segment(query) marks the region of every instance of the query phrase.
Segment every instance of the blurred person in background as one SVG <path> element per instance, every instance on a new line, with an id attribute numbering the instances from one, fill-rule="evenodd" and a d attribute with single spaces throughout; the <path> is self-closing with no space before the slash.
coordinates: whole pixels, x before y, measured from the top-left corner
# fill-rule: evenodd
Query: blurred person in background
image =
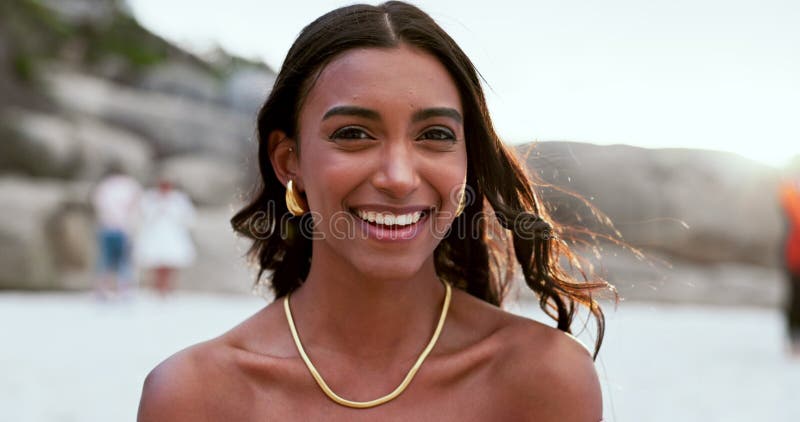
<path id="1" fill-rule="evenodd" d="M 120 166 L 112 165 L 92 193 L 91 200 L 96 216 L 98 252 L 95 292 L 99 300 L 127 294 L 133 281 L 133 272 L 131 262 L 132 244 L 131 240 L 137 218 L 138 204 L 142 189 L 137 180 L 125 174 Z"/>
<path id="2" fill-rule="evenodd" d="M 800 357 L 800 172 L 796 172 L 782 183 L 780 191 L 780 198 L 787 225 L 787 229 L 783 249 L 783 263 L 787 273 L 789 298 L 786 308 L 791 351 L 793 355 Z"/>
<path id="3" fill-rule="evenodd" d="M 174 187 L 171 181 L 161 177 L 156 188 L 147 190 L 140 201 L 140 217 L 136 241 L 135 257 L 137 266 L 145 272 L 159 294 L 164 297 L 174 289 L 178 271 L 189 266 L 194 262 L 196 253 L 190 232 L 195 216 L 195 209 L 188 195 Z"/>

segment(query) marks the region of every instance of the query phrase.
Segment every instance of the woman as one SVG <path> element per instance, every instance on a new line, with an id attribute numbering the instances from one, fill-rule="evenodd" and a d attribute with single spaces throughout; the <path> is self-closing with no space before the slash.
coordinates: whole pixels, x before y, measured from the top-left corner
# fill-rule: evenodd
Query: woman
<path id="1" fill-rule="evenodd" d="M 174 188 L 172 182 L 162 177 L 156 189 L 149 189 L 142 197 L 140 207 L 141 216 L 136 245 L 136 259 L 138 267 L 149 273 L 156 290 L 161 297 L 166 297 L 174 288 L 174 281 L 179 270 L 190 266 L 194 261 L 196 253 L 191 237 L 190 228 L 193 223 L 195 211 L 189 196 L 183 192 Z"/>
<path id="2" fill-rule="evenodd" d="M 607 284 L 572 281 L 556 264 L 565 245 L 551 235 L 552 230 L 521 166 L 494 133 L 475 68 L 450 37 L 419 9 L 397 1 L 376 6 L 356 5 L 329 12 L 306 27 L 291 48 L 271 92 L 258 117 L 259 162 L 263 183 L 252 202 L 231 219 L 235 230 L 255 240 L 250 254 L 269 276 L 277 299 L 240 325 L 220 337 L 179 352 L 155 368 L 146 380 L 139 415 L 140 421 L 215 420 L 479 420 L 599 421 L 602 413 L 601 393 L 591 354 L 568 334 L 578 303 L 586 304 L 599 322 L 595 355 L 602 339 L 603 317 L 590 292 Z M 557 329 L 500 310 L 509 281 L 512 256 L 521 264 L 525 279 L 557 322 Z"/>

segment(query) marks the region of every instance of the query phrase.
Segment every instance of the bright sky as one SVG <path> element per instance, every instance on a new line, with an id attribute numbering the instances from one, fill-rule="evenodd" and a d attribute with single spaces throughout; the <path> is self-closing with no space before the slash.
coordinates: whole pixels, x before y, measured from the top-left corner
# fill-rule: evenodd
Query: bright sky
<path id="1" fill-rule="evenodd" d="M 536 140 L 568 140 L 607 144 L 622 143 L 646 147 L 686 147 L 732 151 L 770 165 L 781 166 L 800 151 L 800 0 L 498 0 L 471 2 L 460 0 L 421 0 L 412 2 L 430 14 L 462 47 L 488 82 L 487 98 L 497 130 L 506 141 L 514 143 Z M 236 54 L 261 59 L 277 70 L 300 29 L 328 10 L 354 2 L 337 0 L 270 1 L 260 0 L 128 0 L 135 15 L 146 27 L 183 46 L 202 52 L 217 44 Z"/>

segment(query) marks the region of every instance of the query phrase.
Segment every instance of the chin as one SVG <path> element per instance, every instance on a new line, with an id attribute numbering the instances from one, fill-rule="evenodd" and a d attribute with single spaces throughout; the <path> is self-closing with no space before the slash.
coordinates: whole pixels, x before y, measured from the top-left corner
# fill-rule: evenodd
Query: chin
<path id="1" fill-rule="evenodd" d="M 368 261 L 361 259 L 353 263 L 357 271 L 372 279 L 396 280 L 409 279 L 417 275 L 422 269 L 425 259 L 416 259 L 409 257 L 398 257 L 394 258 L 381 258 Z"/>

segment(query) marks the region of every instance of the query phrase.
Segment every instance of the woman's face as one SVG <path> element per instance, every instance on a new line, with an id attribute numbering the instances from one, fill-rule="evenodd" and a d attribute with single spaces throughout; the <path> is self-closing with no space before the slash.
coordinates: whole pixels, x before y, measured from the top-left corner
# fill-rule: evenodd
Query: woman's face
<path id="1" fill-rule="evenodd" d="M 459 91 L 445 68 L 435 57 L 415 48 L 402 45 L 397 48 L 383 49 L 371 48 L 351 50 L 326 65 L 310 91 L 300 112 L 298 135 L 300 154 L 297 176 L 307 197 L 308 205 L 318 222 L 314 229 L 313 260 L 332 260 L 373 278 L 401 278 L 414 276 L 426 262 L 432 263 L 433 251 L 455 217 L 459 192 L 466 180 L 467 162 L 463 125 L 463 113 Z"/>

